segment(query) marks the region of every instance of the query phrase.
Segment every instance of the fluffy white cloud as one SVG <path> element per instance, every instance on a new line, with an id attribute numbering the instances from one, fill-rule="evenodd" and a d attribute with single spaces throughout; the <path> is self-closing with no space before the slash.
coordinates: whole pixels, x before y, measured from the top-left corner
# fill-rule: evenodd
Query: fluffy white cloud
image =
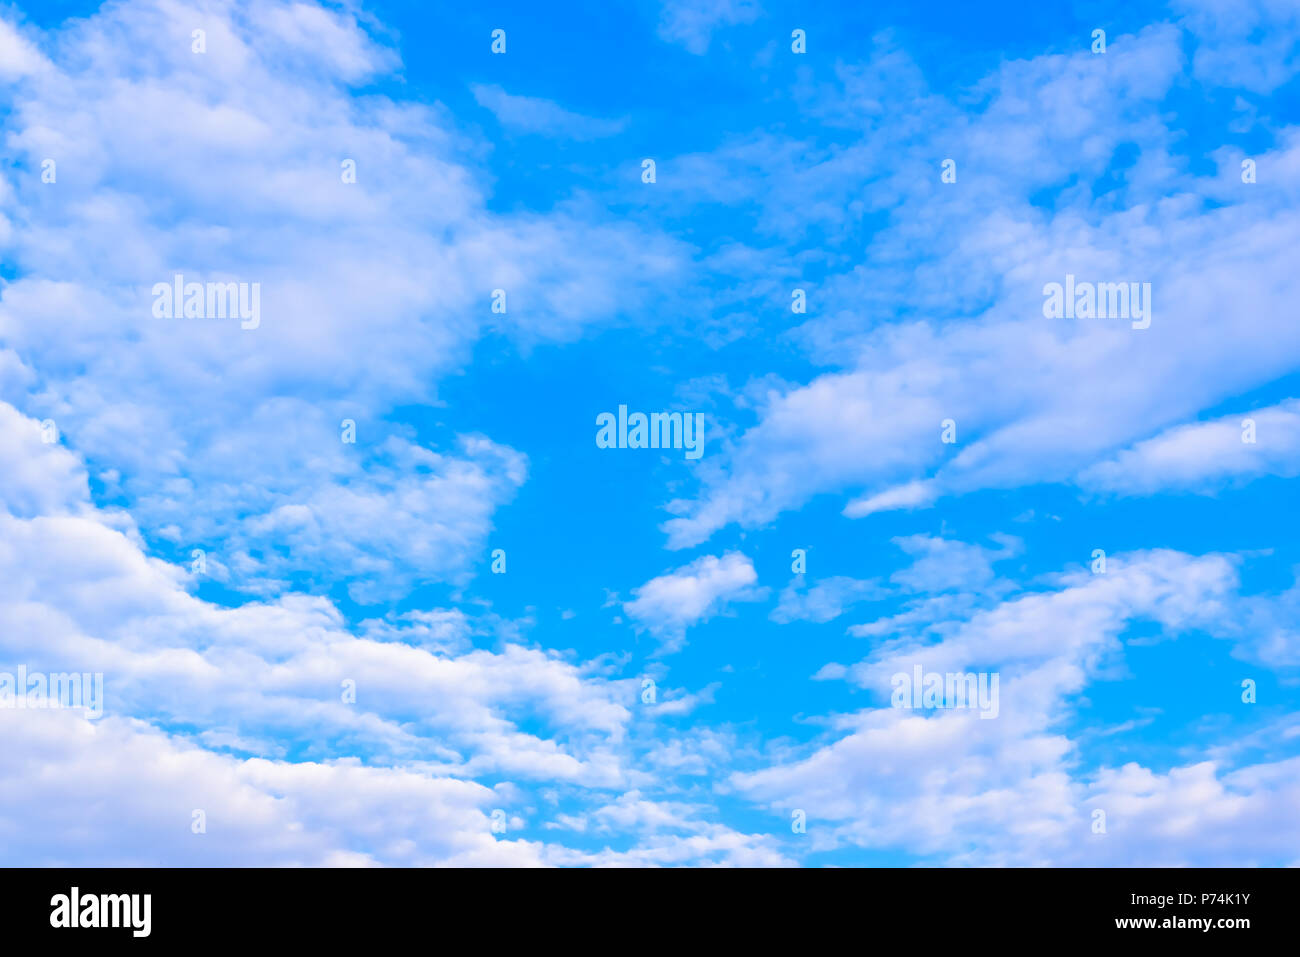
<path id="1" fill-rule="evenodd" d="M 0 460 L 5 466 L 0 475 L 0 503 L 12 514 L 26 517 L 64 511 L 90 502 L 86 475 L 79 460 L 59 443 L 56 423 L 43 424 L 24 416 L 8 404 L 0 403 Z"/>
<path id="2" fill-rule="evenodd" d="M 396 51 L 373 38 L 354 14 L 301 3 L 240 3 L 224 6 L 145 0 L 111 5 L 48 36 L 31 31 L 21 50 L 48 48 L 48 67 L 25 67 L 1 93 L 8 151 L 17 162 L 0 187 L 0 252 L 19 274 L 0 289 L 0 397 L 37 419 L 51 418 L 97 472 L 116 475 L 144 530 L 188 547 L 224 551 L 229 584 L 265 594 L 305 569 L 325 582 L 358 579 L 353 598 L 379 597 L 376 580 L 389 577 L 388 591 L 421 581 L 461 581 L 491 526 L 491 517 L 524 478 L 522 457 L 481 437 L 446 437 L 444 447 L 419 448 L 388 418 L 395 406 L 436 404 L 438 382 L 466 362 L 475 339 L 492 330 L 524 344 L 568 340 L 642 302 L 681 265 L 683 246 L 573 202 L 543 215 L 492 213 L 476 149 L 440 106 L 354 93 L 356 88 L 401 70 Z M 151 288 L 179 273 L 188 280 L 260 283 L 260 326 L 242 330 L 237 320 L 156 318 Z M 295 542 L 293 555 L 278 554 L 265 535 L 285 531 Z M 206 32 L 206 53 L 192 53 L 190 33 L 199 24 Z M 342 420 L 357 422 L 356 446 L 340 443 Z M 507 312 L 492 313 L 492 289 L 507 290 Z M 55 183 L 40 181 L 45 157 L 58 164 Z M 356 183 L 343 182 L 343 161 L 356 161 Z M 6 24 L 0 43 L 17 51 L 17 34 Z M 382 496 L 390 510 L 381 522 L 374 506 Z"/>
<path id="3" fill-rule="evenodd" d="M 47 65 L 44 59 L 13 25 L 6 21 L 0 19 L 0 80 L 11 81 L 23 76 L 34 73 Z"/>
<path id="4" fill-rule="evenodd" d="M 667 748 L 655 733 L 657 721 L 681 715 L 712 697 L 716 684 L 693 694 L 666 687 L 662 707 L 633 714 L 639 682 L 617 678 L 613 665 L 529 647 L 513 623 L 457 609 L 427 609 L 351 626 L 330 600 L 297 594 L 227 607 L 197 599 L 189 571 L 148 556 L 131 517 L 92 505 L 82 460 L 62 446 L 42 444 L 38 424 L 0 403 L 0 467 L 6 511 L 0 521 L 0 671 L 103 673 L 103 717 L 91 721 L 78 710 L 0 708 L 0 734 L 15 744 L 0 755 L 0 773 L 10 785 L 0 797 L 0 856 L 12 863 L 116 865 L 529 865 L 788 864 L 766 835 L 744 835 L 716 822 L 717 808 L 694 805 L 677 833 L 640 816 L 605 814 L 601 834 L 617 835 L 623 849 L 594 853 L 513 835 L 536 834 L 565 815 L 532 799 L 525 786 L 564 787 L 571 803 L 601 809 L 629 790 L 649 809 L 664 782 L 725 758 L 717 737 L 696 731 Z M 500 807 L 512 821 L 508 836 L 492 835 L 489 816 Z M 205 811 L 207 834 L 190 832 L 193 810 Z M 727 571 L 718 572 L 719 594 L 732 594 Z"/>
<path id="5" fill-rule="evenodd" d="M 1171 428 L 1083 471 L 1079 480 L 1086 487 L 1129 495 L 1149 494 L 1170 489 L 1214 490 L 1226 480 L 1244 480 L 1268 474 L 1290 477 L 1300 473 L 1300 400 L 1291 400 L 1269 408 Z"/>
<path id="6" fill-rule="evenodd" d="M 381 864 L 404 866 L 529 866 L 543 863 L 541 845 L 492 834 L 490 813 L 506 801 L 484 785 L 410 770 L 365 766 L 355 759 L 294 763 L 218 755 L 128 719 L 109 718 L 91 724 L 70 711 L 25 711 L 0 709 L 0 729 L 9 743 L 0 755 L 0 772 L 11 785 L 0 793 L 0 859 L 10 866 L 361 866 Z M 203 811 L 205 832 L 194 833 L 195 811 Z"/>
<path id="7" fill-rule="evenodd" d="M 725 612 L 730 603 L 763 600 L 766 596 L 767 589 L 757 587 L 757 574 L 750 559 L 738 551 L 719 556 L 704 556 L 687 565 L 652 579 L 634 590 L 634 598 L 622 604 L 626 613 L 661 639 L 664 653 L 680 649 L 684 643 L 686 628 Z"/>

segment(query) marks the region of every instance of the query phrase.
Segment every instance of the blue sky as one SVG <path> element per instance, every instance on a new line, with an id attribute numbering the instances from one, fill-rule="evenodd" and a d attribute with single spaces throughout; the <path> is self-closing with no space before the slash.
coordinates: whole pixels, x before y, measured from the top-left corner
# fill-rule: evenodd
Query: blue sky
<path id="1" fill-rule="evenodd" d="M 1300 15 L 1286 2 L 991 6 L 680 0 L 613 5 L 157 2 L 0 9 L 0 524 L 0 671 L 102 672 L 105 713 L 1 708 L 0 860 L 7 864 L 608 865 L 1292 865 L 1300 863 L 1300 599 L 1295 478 L 1300 472 L 1300 276 Z M 154 316 L 152 287 L 179 272 L 195 281 L 259 283 L 261 322 Z M 704 451 L 598 448 L 596 418 L 619 409 L 702 414 Z M 1066 279 L 1151 284 L 1151 320 L 1046 317 L 1043 287 Z M 891 707 L 891 676 L 923 671 L 998 675 L 998 712 Z"/>

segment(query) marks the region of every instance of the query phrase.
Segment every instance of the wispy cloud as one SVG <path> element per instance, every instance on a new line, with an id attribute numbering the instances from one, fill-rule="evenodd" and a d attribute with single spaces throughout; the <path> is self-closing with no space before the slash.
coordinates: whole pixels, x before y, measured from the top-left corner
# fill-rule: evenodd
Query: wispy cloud
<path id="1" fill-rule="evenodd" d="M 700 55 L 707 53 L 714 32 L 723 27 L 754 22 L 763 13 L 757 0 L 663 0 L 659 24 L 659 36 L 667 42 L 680 44 L 693 54 Z"/>
<path id="2" fill-rule="evenodd" d="M 506 129 L 514 133 L 535 134 L 548 137 L 586 141 L 615 136 L 627 127 L 628 119 L 599 119 L 572 112 L 547 99 L 508 94 L 500 86 L 475 84 L 471 88 L 476 101 L 491 112 Z"/>

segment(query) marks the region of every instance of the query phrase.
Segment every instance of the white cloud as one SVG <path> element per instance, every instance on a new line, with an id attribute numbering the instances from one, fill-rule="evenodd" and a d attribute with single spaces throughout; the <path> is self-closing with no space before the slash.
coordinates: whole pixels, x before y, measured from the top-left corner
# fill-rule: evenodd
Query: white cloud
<path id="1" fill-rule="evenodd" d="M 807 584 L 802 576 L 798 576 L 781 592 L 778 604 L 769 616 L 774 622 L 785 623 L 801 620 L 823 623 L 836 618 L 853 605 L 865 601 L 881 600 L 890 593 L 876 581 L 855 579 L 843 576 L 834 576 L 817 581 L 805 590 L 800 589 Z"/>
<path id="2" fill-rule="evenodd" d="M 659 35 L 664 41 L 680 44 L 693 54 L 702 55 L 707 52 L 714 32 L 721 27 L 751 23 L 759 17 L 762 11 L 756 0 L 663 0 L 659 25 Z"/>
<path id="3" fill-rule="evenodd" d="M 851 518 L 861 518 L 876 512 L 897 509 L 914 508 L 930 504 L 936 495 L 931 483 L 914 481 L 887 489 L 881 492 L 859 498 L 848 503 L 842 512 L 845 516 Z"/>
<path id="4" fill-rule="evenodd" d="M 41 445 L 36 423 L 0 405 L 0 474 L 6 476 L 4 502 L 25 514 L 0 514 L 0 662 L 41 672 L 102 672 L 105 716 L 88 722 L 79 711 L 0 709 L 0 734 L 15 743 L 0 755 L 0 773 L 10 785 L 0 797 L 0 855 L 11 863 L 101 865 L 568 865 L 789 864 L 770 839 L 711 823 L 716 807 L 665 805 L 681 826 L 654 823 L 652 791 L 664 775 L 688 774 L 727 757 L 717 737 L 696 729 L 667 751 L 654 733 L 655 716 L 635 721 L 631 709 L 639 683 L 610 676 L 611 666 L 523 646 L 505 621 L 456 609 L 428 609 L 350 627 L 326 599 L 297 595 L 223 608 L 187 593 L 188 573 L 147 556 L 130 517 L 91 505 L 81 460 L 65 448 Z M 529 839 L 551 816 L 530 805 L 518 783 L 564 785 L 579 806 L 592 800 L 604 834 L 619 836 L 624 848 L 593 853 Z M 726 557 L 714 567 L 697 569 L 719 600 L 741 598 L 753 568 Z M 716 683 L 693 694 L 669 694 L 659 713 L 672 716 L 712 699 Z M 511 833 L 494 837 L 488 817 L 498 806 L 509 811 Z M 198 729 L 191 735 L 163 733 L 148 722 Z M 206 834 L 190 831 L 195 809 L 206 814 Z M 342 701 L 342 681 L 355 682 L 356 703 Z M 496 639 L 493 652 L 475 646 L 480 634 Z M 493 789 L 475 782 L 481 775 L 501 781 Z"/>
<path id="5" fill-rule="evenodd" d="M 1296 866 L 1300 861 L 1300 824 L 1293 810 L 1300 804 L 1300 757 L 1230 769 L 1210 760 L 1171 768 L 1162 774 L 1134 763 L 1102 770 L 1089 783 L 1083 809 L 1106 811 L 1106 834 L 1089 835 L 1060 849 L 1059 863 L 1089 866 L 1247 867 L 1252 866 Z"/>
<path id="6" fill-rule="evenodd" d="M 1244 480 L 1268 474 L 1290 477 L 1300 474 L 1300 400 L 1293 399 L 1272 407 L 1171 428 L 1083 471 L 1078 480 L 1085 487 L 1128 495 L 1151 494 L 1160 491 L 1182 489 L 1211 492 L 1228 480 Z M 1247 419 L 1254 423 L 1253 442 L 1245 441 Z"/>
<path id="7" fill-rule="evenodd" d="M 698 545 L 729 524 L 758 529 L 820 494 L 848 494 L 848 517 L 922 505 L 975 490 L 1069 481 L 1098 461 L 1244 391 L 1263 387 L 1300 364 L 1300 328 L 1286 318 L 1300 295 L 1300 280 L 1285 250 L 1300 243 L 1299 191 L 1285 175 L 1243 192 L 1231 157 L 1221 155 L 1217 171 L 1199 177 L 1184 172 L 1172 156 L 1177 136 L 1162 113 L 1165 95 L 1184 72 L 1178 28 L 1161 24 L 1124 39 L 1123 57 L 1049 56 L 1010 62 L 978 85 L 983 109 L 972 116 L 923 91 L 866 103 L 850 71 L 842 89 L 820 90 L 807 107 L 872 117 L 861 137 L 827 150 L 766 133 L 697 158 L 691 181 L 723 184 L 731 204 L 751 204 L 761 229 L 790 245 L 816 226 L 856 242 L 861 217 L 884 214 L 889 224 L 874 233 L 864 262 L 818 284 L 814 317 L 793 334 L 819 363 L 832 367 L 806 383 L 772 390 L 757 410 L 759 419 L 702 468 L 699 494 L 669 502 L 668 545 L 675 548 Z M 1151 282 L 1154 314 L 1150 328 L 1135 331 L 1127 321 L 1044 319 L 1042 287 L 1067 275 Z M 1143 152 L 1118 190 L 1101 199 L 1066 182 L 1102 183 L 1123 143 L 1143 142 Z M 938 155 L 963 156 L 1000 176 L 971 175 L 951 187 L 919 174 Z M 1300 131 L 1282 129 L 1272 150 L 1257 157 L 1262 167 L 1290 169 L 1300 163 Z M 956 420 L 957 443 L 940 441 L 945 419 Z M 1054 209 L 1036 201 L 1048 190 L 1058 197 Z M 1043 124 L 1024 124 L 1030 114 L 1057 118 Z M 942 129 L 942 148 L 930 141 Z"/>
<path id="8" fill-rule="evenodd" d="M 114 5 L 60 27 L 47 69 L 24 70 L 11 87 L 1 87 L 8 150 L 18 167 L 0 190 L 0 252 L 19 274 L 0 289 L 0 397 L 37 419 L 50 417 L 96 472 L 116 473 L 142 527 L 183 547 L 223 552 L 230 585 L 260 594 L 282 589 L 291 571 L 258 532 L 291 527 L 312 572 L 327 581 L 353 579 L 355 597 L 380 597 L 376 581 L 391 576 L 389 592 L 415 581 L 461 581 L 480 552 L 492 516 L 524 478 L 519 455 L 482 437 L 449 438 L 446 448 L 418 448 L 388 419 L 394 408 L 436 404 L 438 383 L 466 363 L 479 336 L 496 331 L 521 344 L 571 340 L 650 299 L 682 263 L 684 246 L 573 200 L 543 215 L 491 213 L 478 150 L 441 106 L 353 92 L 401 65 L 396 52 L 365 33 L 355 17 L 306 4 L 252 3 L 209 8 L 143 0 Z M 194 279 L 260 283 L 261 325 L 245 331 L 234 321 L 154 318 L 151 288 L 178 273 Z M 357 446 L 342 446 L 339 423 L 349 417 L 359 425 Z M 192 54 L 190 32 L 199 22 L 207 32 L 207 53 Z M 491 313 L 491 291 L 507 289 L 508 312 Z M 40 182 L 40 162 L 56 159 L 57 182 Z M 342 160 L 356 160 L 357 183 L 342 183 Z M 381 494 L 395 511 L 376 522 L 373 505 Z"/>
<path id="9" fill-rule="evenodd" d="M 492 835 L 489 814 L 504 801 L 490 789 L 475 783 L 409 770 L 365 766 L 355 759 L 298 764 L 216 755 L 136 722 L 108 717 L 93 725 L 69 711 L 25 711 L 0 709 L 0 727 L 9 744 L 0 755 L 0 772 L 11 785 L 0 794 L 0 859 L 10 866 L 360 866 L 382 864 L 405 866 L 525 866 L 542 864 L 541 845 Z M 194 811 L 204 813 L 206 832 L 193 833 Z"/>
<path id="10" fill-rule="evenodd" d="M 763 834 L 746 834 L 709 821 L 701 815 L 710 808 L 681 801 L 654 801 L 634 790 L 621 795 L 615 802 L 594 809 L 584 820 L 584 825 L 596 834 L 624 833 L 632 831 L 651 837 L 632 852 L 594 854 L 592 862 L 607 866 L 672 866 L 686 864 L 714 863 L 744 867 L 791 866 L 793 862 L 780 851 L 771 836 Z"/>
<path id="11" fill-rule="evenodd" d="M 492 112 L 503 126 L 514 132 L 531 133 L 583 141 L 592 140 L 616 135 L 626 127 L 627 119 L 610 120 L 584 116 L 564 109 L 552 101 L 541 98 L 508 94 L 501 87 L 494 85 L 474 84 L 471 88 L 476 101 L 482 106 Z"/>
<path id="12" fill-rule="evenodd" d="M 58 501 L 50 514 L 0 516 L 0 617 L 7 623 L 0 641 L 0 660 L 27 663 L 32 670 L 104 673 L 109 715 L 155 716 L 204 729 L 231 732 L 231 740 L 294 742 L 323 757 L 339 746 L 389 759 L 418 759 L 461 774 L 501 773 L 614 786 L 628 777 L 616 747 L 628 734 L 632 688 L 554 653 L 527 648 L 507 632 L 495 653 L 473 647 L 472 633 L 495 625 L 438 608 L 366 624 L 361 635 L 352 633 L 331 601 L 299 594 L 225 608 L 190 595 L 193 579 L 188 570 L 147 556 L 130 517 L 96 509 L 85 499 Z M 0 417 L 29 447 L 0 432 L 0 463 L 8 483 L 6 502 L 38 502 L 32 491 L 64 485 L 87 497 L 84 472 L 70 467 L 66 449 L 40 454 L 33 423 L 0 408 Z M 511 713 L 526 707 L 540 731 L 524 733 Z M 342 702 L 342 682 L 355 682 L 358 705 Z"/>
<path id="13" fill-rule="evenodd" d="M 19 32 L 13 25 L 0 18 L 0 80 L 13 80 L 38 71 L 47 65 L 43 57 Z"/>
<path id="14" fill-rule="evenodd" d="M 825 739 L 762 770 L 733 775 L 735 790 L 783 817 L 796 807 L 807 811 L 814 848 L 898 848 L 944 863 L 994 865 L 1132 865 L 1287 864 L 1295 860 L 1298 834 L 1293 822 L 1280 823 L 1300 787 L 1300 760 L 1232 768 L 1204 762 L 1159 773 L 1134 765 L 1079 775 L 1076 743 L 1060 730 L 1084 688 L 1121 655 L 1120 635 L 1130 620 L 1155 620 L 1171 635 L 1196 627 L 1220 627 L 1235 614 L 1228 605 L 1238 584 L 1235 569 L 1226 558 L 1159 551 L 1118 557 L 1103 576 L 1081 572 L 1060 576 L 1053 591 L 1021 595 L 959 619 L 935 622 L 944 640 L 906 632 L 877 646 L 869 658 L 851 667 L 828 668 L 824 678 L 842 677 L 877 694 L 883 706 L 833 718 Z M 1001 675 L 998 718 L 985 721 L 976 710 L 916 711 L 889 707 L 890 676 L 919 664 L 926 672 L 983 671 Z M 1093 835 L 1091 811 L 1106 809 L 1108 834 Z"/>
<path id="15" fill-rule="evenodd" d="M 0 474 L 0 501 L 13 515 L 28 516 L 58 512 L 76 508 L 89 501 L 89 486 L 80 461 L 57 441 L 57 423 L 47 431 L 40 422 L 29 419 L 7 404 L 0 402 L 0 461 L 6 466 Z"/>
<path id="16" fill-rule="evenodd" d="M 1008 536 L 994 536 L 1001 546 L 997 550 L 949 539 L 921 534 L 896 537 L 891 541 L 915 559 L 911 566 L 894 573 L 891 577 L 892 582 L 912 591 L 937 592 L 955 589 L 970 591 L 988 588 L 994 578 L 992 563 L 1010 558 L 1019 553 L 1021 545 L 1019 541 Z"/>
<path id="17" fill-rule="evenodd" d="M 633 599 L 622 604 L 626 613 L 661 639 L 664 653 L 677 650 L 684 644 L 685 632 L 688 627 L 725 612 L 729 603 L 762 600 L 766 595 L 766 589 L 756 587 L 757 575 L 750 559 L 738 551 L 719 556 L 704 556 L 683 567 L 652 579 L 635 590 Z"/>
<path id="18" fill-rule="evenodd" d="M 1268 94 L 1284 84 L 1294 75 L 1294 65 L 1300 55 L 1300 11 L 1288 0 L 1176 0 L 1171 6 L 1186 16 L 1188 24 L 1197 40 L 1194 64 L 1196 76 L 1220 85 L 1245 89 L 1257 94 Z"/>

